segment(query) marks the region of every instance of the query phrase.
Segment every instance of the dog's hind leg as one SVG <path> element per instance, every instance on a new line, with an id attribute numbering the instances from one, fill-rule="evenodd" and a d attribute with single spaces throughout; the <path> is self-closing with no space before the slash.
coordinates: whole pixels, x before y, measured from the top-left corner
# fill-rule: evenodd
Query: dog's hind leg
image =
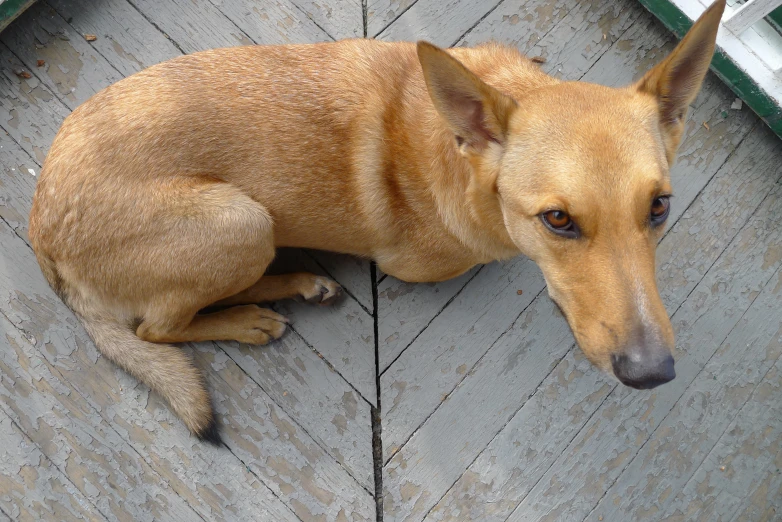
<path id="1" fill-rule="evenodd" d="M 126 186 L 115 180 L 70 200 L 71 206 L 59 212 L 58 201 L 41 194 L 33 239 L 48 280 L 83 321 L 101 353 L 162 395 L 194 434 L 207 441 L 219 443 L 216 421 L 202 375 L 184 350 L 167 343 L 229 338 L 260 345 L 283 334 L 286 319 L 274 312 L 254 306 L 232 308 L 214 314 L 198 315 L 198 311 L 217 301 L 244 291 L 258 281 L 275 255 L 273 222 L 264 207 L 231 185 L 209 177 L 173 176 Z"/>
<path id="2" fill-rule="evenodd" d="M 310 303 L 326 305 L 334 302 L 343 293 L 340 285 L 328 278 L 308 273 L 292 273 L 282 275 L 264 276 L 251 287 L 223 300 L 216 302 L 213 306 L 228 306 L 270 302 L 285 299 L 299 297 Z"/>
<path id="3" fill-rule="evenodd" d="M 168 226 L 165 236 L 156 238 L 161 244 L 147 246 L 146 251 L 156 253 L 165 245 L 169 251 L 164 262 L 146 263 L 157 282 L 157 288 L 147 282 L 147 292 L 151 297 L 144 308 L 136 333 L 141 339 L 151 342 L 192 342 L 215 340 L 233 340 L 253 344 L 264 344 L 283 335 L 287 322 L 284 317 L 271 310 L 252 305 L 241 306 L 206 314 L 198 314 L 200 310 L 231 296 L 253 294 L 256 287 L 266 287 L 255 283 L 268 280 L 261 276 L 275 255 L 272 219 L 261 205 L 228 184 L 206 180 L 203 186 L 194 187 L 199 197 L 185 208 L 168 208 L 161 212 L 163 218 L 172 222 L 157 225 Z M 190 194 L 183 193 L 176 197 L 189 198 Z M 235 299 L 231 304 L 248 301 Z M 267 299 L 253 299 L 257 303 Z M 182 212 L 188 213 L 183 220 Z M 273 283 L 279 279 L 269 278 Z"/>

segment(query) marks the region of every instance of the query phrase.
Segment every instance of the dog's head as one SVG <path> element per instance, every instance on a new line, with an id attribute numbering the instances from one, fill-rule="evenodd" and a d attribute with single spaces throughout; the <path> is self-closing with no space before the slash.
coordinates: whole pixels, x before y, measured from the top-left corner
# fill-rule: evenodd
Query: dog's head
<path id="1" fill-rule="evenodd" d="M 655 250 L 664 230 L 672 192 L 668 173 L 681 138 L 688 107 L 698 93 L 714 52 L 716 33 L 726 1 L 719 0 L 705 12 L 671 54 L 634 85 L 620 89 L 575 82 L 552 83 L 513 98 L 487 85 L 449 54 L 429 44 L 419 42 L 418 53 L 433 104 L 455 135 L 459 150 L 471 163 L 476 185 L 484 188 L 486 198 L 494 198 L 509 238 L 524 253 L 538 263 L 546 279 L 549 293 L 565 314 L 581 349 L 594 364 L 634 388 L 651 388 L 674 379 L 674 334 L 655 281 Z"/>

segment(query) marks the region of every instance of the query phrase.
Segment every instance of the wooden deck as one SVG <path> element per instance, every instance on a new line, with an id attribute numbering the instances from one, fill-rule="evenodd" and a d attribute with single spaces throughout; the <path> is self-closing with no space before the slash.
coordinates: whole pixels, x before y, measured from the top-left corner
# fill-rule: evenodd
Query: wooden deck
<path id="1" fill-rule="evenodd" d="M 292 317 L 293 329 L 280 342 L 261 348 L 229 343 L 203 343 L 189 347 L 208 377 L 228 446 L 220 449 L 197 443 L 155 394 L 100 357 L 77 320 L 44 283 L 27 240 L 27 218 L 38 171 L 63 117 L 97 91 L 145 67 L 180 54 L 219 46 L 320 41 L 365 35 L 388 40 L 425 38 L 441 45 L 472 45 L 494 38 L 546 59 L 543 69 L 557 76 L 619 86 L 637 78 L 674 46 L 674 39 L 634 0 L 367 0 L 204 0 L 40 0 L 0 35 L 0 387 L 0 520 L 139 520 L 384 521 L 659 520 L 782 520 L 782 143 L 748 109 L 731 110 L 735 96 L 711 74 L 693 107 L 674 177 L 675 198 L 670 224 L 659 249 L 659 282 L 678 337 L 677 379 L 650 393 L 616 386 L 591 367 L 577 349 L 567 325 L 546 294 L 540 271 L 526 258 L 478 267 L 460 278 L 437 285 L 410 285 L 374 272 L 368 263 L 339 255 L 296 251 L 283 253 L 278 265 L 331 274 L 350 294 L 332 310 L 285 302 L 276 306 Z"/>

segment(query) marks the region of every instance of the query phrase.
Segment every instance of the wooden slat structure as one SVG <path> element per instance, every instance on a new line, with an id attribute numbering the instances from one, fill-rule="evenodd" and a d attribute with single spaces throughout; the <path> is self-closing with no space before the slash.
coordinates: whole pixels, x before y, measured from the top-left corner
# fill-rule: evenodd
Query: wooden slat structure
<path id="1" fill-rule="evenodd" d="M 637 79 L 676 45 L 671 32 L 637 1 L 502 0 L 39 0 L 0 34 L 0 358 L 0 520 L 70 520 L 451 521 L 780 520 L 782 509 L 782 150 L 771 112 L 763 112 L 750 96 L 739 109 L 734 92 L 760 93 L 746 77 L 727 86 L 711 73 L 692 107 L 672 180 L 676 197 L 658 253 L 659 287 L 678 336 L 677 379 L 647 393 L 622 387 L 592 368 L 579 351 L 535 264 L 523 257 L 475 268 L 456 279 L 436 284 L 408 284 L 377 272 L 368 261 L 317 251 L 280 251 L 272 271 L 306 270 L 332 276 L 345 287 L 347 296 L 332 309 L 284 301 L 273 306 L 292 318 L 292 331 L 266 348 L 224 342 L 186 345 L 208 378 L 227 445 L 220 449 L 197 443 L 156 395 L 100 356 L 76 318 L 49 289 L 39 271 L 27 237 L 30 200 L 47 151 L 63 118 L 97 91 L 145 67 L 182 54 L 219 46 L 321 41 L 364 36 L 386 40 L 425 38 L 443 46 L 469 46 L 495 39 L 541 59 L 540 68 L 557 77 L 621 87 Z M 720 33 L 744 48 L 759 34 L 751 20 L 769 12 L 772 2 L 732 3 Z M 704 4 L 693 1 L 659 17 L 680 34 Z M 713 65 L 732 63 L 727 43 Z"/>

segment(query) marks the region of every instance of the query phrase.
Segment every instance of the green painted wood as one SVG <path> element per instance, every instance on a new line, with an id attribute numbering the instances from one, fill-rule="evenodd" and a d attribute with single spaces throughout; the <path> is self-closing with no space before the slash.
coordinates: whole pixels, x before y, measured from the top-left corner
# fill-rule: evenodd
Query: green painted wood
<path id="1" fill-rule="evenodd" d="M 712 61 L 712 69 L 755 113 L 759 115 L 778 136 L 782 137 L 782 108 L 749 76 L 740 69 L 725 53 L 718 49 Z M 692 21 L 676 6 L 667 0 L 639 0 L 641 4 L 660 20 L 667 28 L 676 34 L 679 38 L 683 37 L 692 25 Z M 778 9 L 776 13 L 779 16 Z"/>
<path id="2" fill-rule="evenodd" d="M 778 30 L 782 31 L 782 7 L 779 7 L 770 13 L 767 18 L 775 25 Z"/>
<path id="3" fill-rule="evenodd" d="M 6 0 L 4 1 L 0 1 L 0 31 L 10 24 L 13 20 L 34 3 L 35 0 Z"/>

